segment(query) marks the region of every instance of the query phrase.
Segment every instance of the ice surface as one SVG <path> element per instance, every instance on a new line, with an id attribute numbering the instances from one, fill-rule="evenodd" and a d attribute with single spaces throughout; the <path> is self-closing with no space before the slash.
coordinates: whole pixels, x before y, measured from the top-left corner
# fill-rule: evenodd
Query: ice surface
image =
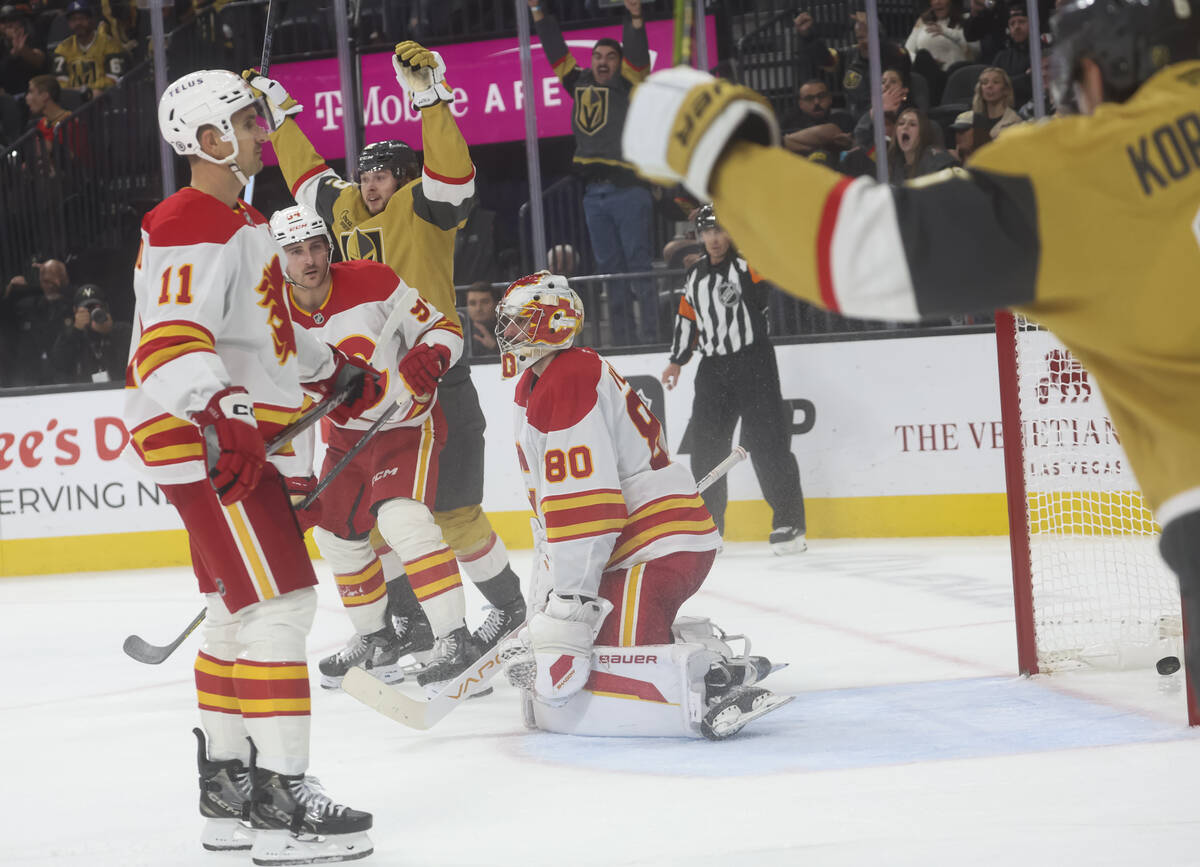
<path id="1" fill-rule="evenodd" d="M 1007 544 L 1003 539 L 811 541 L 808 554 L 773 558 L 764 545 L 734 544 L 720 557 L 706 586 L 682 609 L 751 636 L 755 652 L 792 664 L 765 684 L 800 698 L 726 742 L 570 738 L 524 730 L 515 693 L 499 681 L 495 695 L 465 705 L 428 733 L 406 730 L 340 694 L 314 688 L 313 769 L 337 799 L 375 814 L 373 865 L 655 865 L 1200 865 L 1200 740 L 1186 727 L 1183 694 L 1162 695 L 1154 670 L 1017 679 Z M 0 700 L 0 865 L 249 865 L 246 853 L 206 853 L 198 845 L 191 667 L 196 637 L 160 667 L 143 666 L 122 655 L 120 642 L 132 631 L 157 644 L 170 640 L 201 607 L 189 573 L 179 569 L 0 579 L 0 649 L 6 689 Z M 310 663 L 339 646 L 351 631 L 322 563 L 321 603 L 310 644 Z M 480 622 L 479 597 L 471 590 L 468 619 Z M 524 574 L 529 558 L 518 552 L 513 563 Z"/>

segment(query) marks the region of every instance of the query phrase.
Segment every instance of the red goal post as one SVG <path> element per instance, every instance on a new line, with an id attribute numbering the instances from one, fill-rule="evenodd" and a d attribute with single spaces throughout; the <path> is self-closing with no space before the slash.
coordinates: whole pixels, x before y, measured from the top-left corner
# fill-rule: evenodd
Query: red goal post
<path id="1" fill-rule="evenodd" d="M 1157 551 L 1159 529 L 1144 501 L 1101 397 L 1085 368 L 1052 334 L 1019 315 L 997 313 L 996 328 L 1019 670 L 1026 675 L 1076 669 L 1149 669 L 1163 656 L 1182 656 L 1182 620 L 1177 582 Z"/>

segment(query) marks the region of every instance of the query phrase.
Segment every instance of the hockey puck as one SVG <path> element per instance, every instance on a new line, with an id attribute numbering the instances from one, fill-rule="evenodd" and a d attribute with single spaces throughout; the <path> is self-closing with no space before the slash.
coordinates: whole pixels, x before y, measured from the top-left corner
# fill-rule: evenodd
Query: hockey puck
<path id="1" fill-rule="evenodd" d="M 1165 676 L 1175 674 L 1180 668 L 1180 662 L 1177 656 L 1169 656 L 1161 659 L 1156 663 L 1156 669 L 1159 674 Z"/>

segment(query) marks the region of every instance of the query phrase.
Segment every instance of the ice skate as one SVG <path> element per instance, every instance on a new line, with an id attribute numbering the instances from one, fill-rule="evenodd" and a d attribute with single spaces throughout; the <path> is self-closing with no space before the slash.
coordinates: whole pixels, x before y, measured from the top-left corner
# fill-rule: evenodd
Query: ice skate
<path id="1" fill-rule="evenodd" d="M 334 803 L 316 778 L 302 774 L 284 775 L 265 769 L 253 769 L 253 801 L 249 810 L 249 822 L 256 832 L 251 855 L 255 865 L 286 865 L 339 862 L 364 858 L 372 853 L 373 846 L 366 832 L 372 827 L 372 814 Z"/>
<path id="2" fill-rule="evenodd" d="M 340 651 L 321 660 L 319 667 L 322 676 L 321 687 L 327 689 L 338 689 L 347 670 L 352 667 L 361 667 L 385 683 L 398 683 L 404 680 L 405 673 L 399 662 L 401 656 L 408 652 L 408 647 L 421 644 L 424 640 L 421 636 L 410 634 L 406 636 L 399 635 L 390 623 L 379 630 L 366 636 L 355 635 Z M 432 645 L 432 634 L 428 637 Z"/>
<path id="3" fill-rule="evenodd" d="M 712 701 L 701 722 L 700 729 L 704 737 L 711 740 L 721 740 L 732 736 L 741 730 L 747 723 L 783 706 L 793 700 L 796 696 L 778 696 L 761 687 L 736 687 L 720 694 Z"/>
<path id="4" fill-rule="evenodd" d="M 774 528 L 769 537 L 769 542 L 772 552 L 779 556 L 802 553 L 807 550 L 806 536 L 804 532 L 794 527 L 788 527 Z"/>
<path id="5" fill-rule="evenodd" d="M 524 599 L 518 597 L 505 607 L 488 606 L 488 614 L 483 624 L 472 633 L 471 637 L 479 654 L 487 653 L 502 639 L 511 633 L 524 622 L 526 615 L 526 605 Z"/>
<path id="6" fill-rule="evenodd" d="M 787 663 L 775 665 L 765 656 L 741 656 L 728 658 L 713 665 L 705 677 L 705 681 L 709 697 L 726 692 L 734 688 L 753 685 L 760 682 L 772 673 L 786 667 Z"/>
<path id="7" fill-rule="evenodd" d="M 426 688 L 426 694 L 433 695 L 440 691 L 443 685 L 460 674 L 481 655 L 473 644 L 470 634 L 464 625 L 454 630 L 439 640 L 433 660 L 417 674 L 417 683 Z M 487 687 L 476 693 L 472 693 L 471 697 L 483 696 L 491 693 L 492 687 Z"/>
<path id="8" fill-rule="evenodd" d="M 198 741 L 197 758 L 199 770 L 200 797 L 199 801 L 200 813 L 207 820 L 200 839 L 204 849 L 214 851 L 250 850 L 256 835 L 248 821 L 251 793 L 251 771 L 238 759 L 215 761 L 208 759 L 204 732 L 197 727 L 193 731 Z"/>

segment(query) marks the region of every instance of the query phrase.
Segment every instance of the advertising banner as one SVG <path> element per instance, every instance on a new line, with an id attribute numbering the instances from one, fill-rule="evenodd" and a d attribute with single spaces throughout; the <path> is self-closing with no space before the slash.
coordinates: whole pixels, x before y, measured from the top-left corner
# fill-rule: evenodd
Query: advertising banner
<path id="1" fill-rule="evenodd" d="M 451 109 L 469 145 L 522 140 L 525 133 L 519 44 L 514 38 L 438 46 L 447 66 L 447 80 L 454 90 L 455 102 Z M 319 153 L 327 159 L 344 158 L 343 111 L 336 58 L 280 64 L 270 71 L 305 108 L 296 119 Z M 361 59 L 364 144 L 396 138 L 420 149 L 420 112 L 406 104 L 391 63 L 392 53 L 365 54 Z M 535 33 L 531 48 L 539 137 L 571 135 L 572 100 L 553 73 Z M 588 68 L 593 43 L 604 36 L 620 40 L 622 27 L 616 26 L 566 31 L 563 37 L 580 67 Z M 673 38 L 673 23 L 667 20 L 646 23 L 652 70 L 670 66 Z M 705 18 L 710 62 L 717 63 L 714 17 Z M 265 161 L 275 163 L 273 150 L 265 148 Z"/>
<path id="2" fill-rule="evenodd" d="M 999 493 L 1004 491 L 1003 457 L 994 337 L 988 334 L 777 346 L 783 394 L 792 418 L 793 443 L 807 500 Z M 121 420 L 121 389 L 0 399 L 0 541 L 179 529 L 174 511 L 123 451 L 129 437 Z M 477 364 L 471 370 L 487 422 L 484 508 L 492 513 L 527 512 L 528 506 L 515 457 L 511 402 L 515 381 L 500 381 L 498 364 Z M 663 422 L 670 450 L 688 465 L 686 431 L 691 412 L 695 362 L 684 367 L 680 386 L 667 392 L 658 379 L 668 360 L 663 354 L 613 356 L 612 363 L 638 389 Z M 750 463 L 736 467 L 730 477 L 730 500 L 757 500 L 761 495 Z"/>

